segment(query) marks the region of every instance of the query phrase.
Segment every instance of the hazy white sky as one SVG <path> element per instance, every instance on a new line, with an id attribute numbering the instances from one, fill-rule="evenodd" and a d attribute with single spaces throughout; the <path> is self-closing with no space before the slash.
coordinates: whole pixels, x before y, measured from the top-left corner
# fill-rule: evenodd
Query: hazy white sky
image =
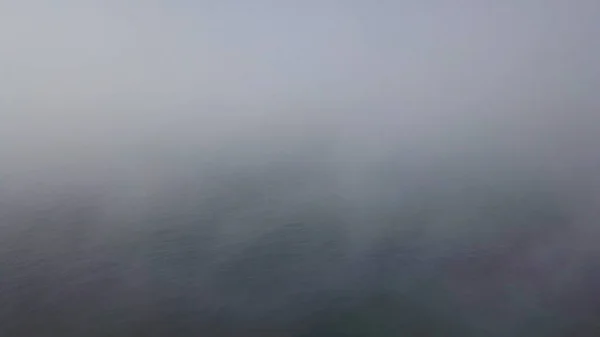
<path id="1" fill-rule="evenodd" d="M 0 2 L 0 118 L 0 159 L 18 168 L 48 161 L 88 163 L 90 159 L 110 157 L 121 151 L 163 146 L 167 149 L 217 142 L 221 137 L 244 134 L 242 130 L 263 125 L 289 130 L 299 123 L 341 125 L 350 139 L 360 144 L 369 137 L 378 149 L 387 150 L 400 136 L 401 142 L 417 149 L 444 148 L 455 139 L 501 143 L 513 139 L 513 147 L 526 148 L 557 137 L 572 138 L 558 143 L 591 142 L 597 127 L 598 99 L 594 91 L 600 84 L 600 49 L 596 46 L 600 9 L 596 1 L 468 1 L 125 1 L 23 0 Z"/>

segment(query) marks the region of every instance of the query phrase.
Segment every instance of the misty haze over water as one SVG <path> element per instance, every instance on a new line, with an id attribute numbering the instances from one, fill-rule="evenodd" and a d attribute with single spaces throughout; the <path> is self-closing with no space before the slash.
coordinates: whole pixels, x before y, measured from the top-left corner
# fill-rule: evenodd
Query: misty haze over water
<path id="1" fill-rule="evenodd" d="M 600 98 L 600 48 L 595 44 L 600 27 L 600 5 L 593 1 L 389 1 L 175 1 L 25 0 L 0 3 L 0 219 L 0 336 L 292 336 L 297 337 L 330 336 L 597 336 L 600 332 L 600 273 L 597 223 L 600 216 Z"/>

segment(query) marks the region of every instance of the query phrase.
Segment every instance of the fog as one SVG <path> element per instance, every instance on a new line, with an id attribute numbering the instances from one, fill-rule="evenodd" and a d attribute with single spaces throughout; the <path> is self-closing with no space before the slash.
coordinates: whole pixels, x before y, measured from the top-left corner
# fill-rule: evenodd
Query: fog
<path id="1" fill-rule="evenodd" d="M 120 1 L 25 0 L 0 2 L 0 334 L 8 336 L 507 336 L 597 336 L 600 307 L 597 222 L 600 215 L 600 153 L 600 100 L 594 90 L 600 87 L 599 4 L 593 1 L 388 1 Z"/>

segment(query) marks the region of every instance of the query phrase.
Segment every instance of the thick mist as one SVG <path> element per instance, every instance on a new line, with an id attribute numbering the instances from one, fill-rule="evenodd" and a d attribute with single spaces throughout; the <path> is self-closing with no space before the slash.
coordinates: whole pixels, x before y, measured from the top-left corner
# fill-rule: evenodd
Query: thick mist
<path id="1" fill-rule="evenodd" d="M 592 1 L 415 1 L 113 1 L 27 0 L 0 3 L 0 322 L 0 335 L 20 336 L 597 336 L 600 311 L 598 235 L 600 100 L 594 90 L 600 88 L 599 5 Z"/>

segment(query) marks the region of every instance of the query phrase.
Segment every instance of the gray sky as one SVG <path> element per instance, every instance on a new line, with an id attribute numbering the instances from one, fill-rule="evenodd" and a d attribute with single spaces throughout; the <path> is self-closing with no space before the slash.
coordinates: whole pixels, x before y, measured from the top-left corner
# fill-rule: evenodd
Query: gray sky
<path id="1" fill-rule="evenodd" d="M 600 49 L 596 46 L 600 6 L 594 1 L 298 1 L 118 1 L 21 0 L 0 2 L 0 118 L 0 156 L 5 170 L 42 170 L 48 164 L 81 169 L 153 149 L 190 151 L 228 140 L 240 141 L 257 130 L 274 143 L 295 130 L 309 136 L 315 126 L 340 132 L 351 151 L 362 148 L 367 152 L 401 146 L 415 151 L 437 153 L 481 143 L 530 154 L 591 147 L 598 127 L 598 99 L 594 89 L 600 87 Z"/>

